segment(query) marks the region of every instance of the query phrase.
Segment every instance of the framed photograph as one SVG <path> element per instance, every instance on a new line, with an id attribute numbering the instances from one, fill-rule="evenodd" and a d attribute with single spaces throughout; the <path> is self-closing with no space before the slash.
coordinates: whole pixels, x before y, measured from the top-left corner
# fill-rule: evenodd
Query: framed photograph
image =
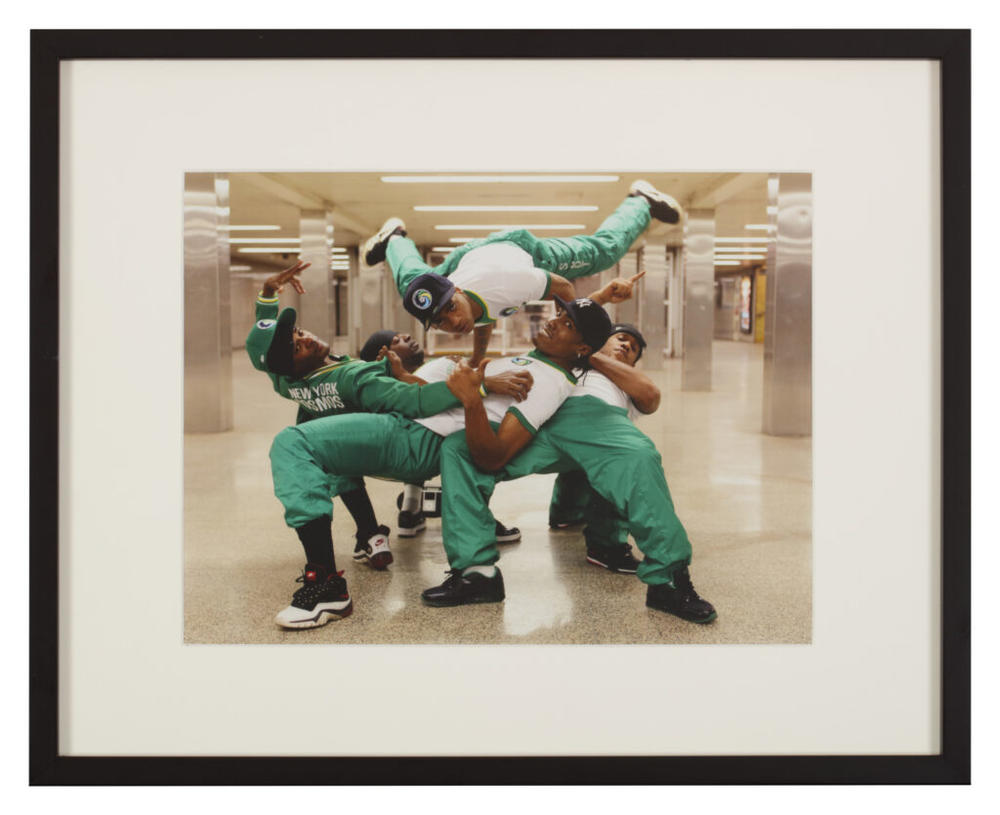
<path id="1" fill-rule="evenodd" d="M 969 31 L 611 31 L 36 31 L 32 33 L 31 510 L 31 784 L 499 783 L 527 784 L 969 783 Z"/>

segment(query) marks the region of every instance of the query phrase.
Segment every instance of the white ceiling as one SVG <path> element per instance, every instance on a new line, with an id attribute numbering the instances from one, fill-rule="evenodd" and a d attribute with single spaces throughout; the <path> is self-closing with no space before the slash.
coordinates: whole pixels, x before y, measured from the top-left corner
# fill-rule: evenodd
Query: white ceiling
<path id="1" fill-rule="evenodd" d="M 261 237 L 264 246 L 268 237 L 299 238 L 299 214 L 302 209 L 328 209 L 334 218 L 336 246 L 355 247 L 392 215 L 403 218 L 410 236 L 420 246 L 447 246 L 449 237 L 478 237 L 491 231 L 451 231 L 434 229 L 436 225 L 461 224 L 505 225 L 558 223 L 583 225 L 582 233 L 592 232 L 626 195 L 631 182 L 642 177 L 677 198 L 685 209 L 715 209 L 716 236 L 760 237 L 766 233 L 744 229 L 746 223 L 767 223 L 767 173 L 700 173 L 616 172 L 619 181 L 574 183 L 386 183 L 380 179 L 389 173 L 230 173 L 230 224 L 277 224 L 281 231 L 261 232 L 233 232 L 233 237 Z M 416 205 L 596 205 L 599 209 L 589 212 L 415 212 Z M 233 265 L 282 266 L 289 260 L 279 255 L 239 253 L 240 244 L 234 244 L 231 256 Z M 681 244 L 682 228 L 654 222 L 647 235 L 664 238 L 668 244 Z M 576 232 L 534 230 L 540 237 L 565 236 Z"/>

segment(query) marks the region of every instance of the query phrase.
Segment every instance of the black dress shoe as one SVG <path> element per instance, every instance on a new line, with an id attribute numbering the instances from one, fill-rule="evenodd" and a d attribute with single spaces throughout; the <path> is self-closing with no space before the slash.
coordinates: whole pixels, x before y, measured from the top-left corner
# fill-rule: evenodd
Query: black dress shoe
<path id="1" fill-rule="evenodd" d="M 686 567 L 676 572 L 673 578 L 675 585 L 665 584 L 649 585 L 647 591 L 646 605 L 651 608 L 675 615 L 685 620 L 696 623 L 709 623 L 718 616 L 712 604 L 700 597 L 694 589 L 690 578 L 689 571 Z"/>
<path id="2" fill-rule="evenodd" d="M 490 603 L 503 601 L 505 597 L 504 585 L 501 572 L 497 569 L 494 577 L 487 577 L 475 572 L 464 575 L 461 570 L 454 569 L 449 572 L 449 576 L 441 585 L 423 591 L 421 596 L 424 603 L 431 606 L 442 607 L 478 603 Z"/>
<path id="3" fill-rule="evenodd" d="M 498 543 L 513 543 L 521 540 L 521 532 L 518 527 L 506 528 L 500 521 L 495 521 L 495 541 Z"/>

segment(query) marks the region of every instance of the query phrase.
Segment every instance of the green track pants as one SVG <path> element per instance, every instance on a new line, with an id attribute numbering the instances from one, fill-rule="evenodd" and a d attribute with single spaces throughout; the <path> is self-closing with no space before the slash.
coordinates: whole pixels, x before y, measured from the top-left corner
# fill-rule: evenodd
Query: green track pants
<path id="1" fill-rule="evenodd" d="M 485 238 L 472 241 L 451 252 L 441 265 L 432 268 L 425 263 L 412 240 L 398 237 L 390 240 L 386 251 L 387 259 L 400 294 L 404 294 L 410 282 L 418 275 L 430 272 L 448 276 L 456 269 L 462 257 L 478 248 L 492 243 L 505 242 L 516 244 L 531 255 L 535 266 L 570 279 L 589 276 L 604 271 L 617 263 L 650 222 L 649 203 L 642 196 L 629 197 L 602 223 L 594 234 L 559 238 L 538 238 L 526 230 L 512 230 L 495 233 Z"/>
<path id="2" fill-rule="evenodd" d="M 583 535 L 588 548 L 611 548 L 628 543 L 628 525 L 613 505 L 594 490 L 583 471 L 578 469 L 559 473 L 554 485 L 549 510 L 549 525 L 584 523 Z"/>
<path id="3" fill-rule="evenodd" d="M 491 564 L 499 558 L 487 505 L 498 480 L 518 478 L 532 473 L 583 470 L 594 490 L 627 520 L 627 527 L 644 557 L 637 574 L 642 581 L 650 584 L 669 583 L 675 570 L 690 563 L 691 547 L 685 531 L 674 510 L 663 471 L 661 458 L 652 441 L 634 426 L 624 410 L 612 407 L 592 396 L 569 398 L 526 448 L 513 459 L 501 474 L 482 473 L 473 463 L 463 433 L 456 433 L 446 439 L 441 449 L 441 473 L 445 489 L 442 513 L 444 544 L 452 568 Z"/>
<path id="4" fill-rule="evenodd" d="M 275 494 L 284 506 L 286 523 L 295 529 L 319 517 L 332 517 L 331 497 L 355 489 L 358 477 L 370 475 L 413 483 L 419 483 L 438 475 L 442 437 L 415 422 L 393 414 L 371 414 L 357 413 L 320 418 L 301 425 L 285 428 L 275 437 L 270 453 Z"/>

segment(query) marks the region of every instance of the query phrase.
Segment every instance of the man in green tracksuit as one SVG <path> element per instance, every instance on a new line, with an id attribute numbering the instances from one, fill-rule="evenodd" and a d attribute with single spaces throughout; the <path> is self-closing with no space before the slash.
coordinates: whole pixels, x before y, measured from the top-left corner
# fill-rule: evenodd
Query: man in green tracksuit
<path id="1" fill-rule="evenodd" d="M 300 294 L 306 293 L 298 276 L 310 263 L 301 261 L 265 280 L 256 301 L 256 325 L 251 331 L 246 346 L 253 366 L 267 374 L 278 394 L 298 404 L 296 425 L 318 418 L 368 409 L 354 398 L 345 399 L 342 390 L 359 377 L 366 378 L 372 375 L 393 375 L 389 360 L 359 368 L 363 363 L 346 356 L 333 357 L 326 342 L 295 324 L 295 310 L 287 309 L 279 315 L 278 295 L 288 283 Z M 344 481 L 338 485 L 339 496 L 357 524 L 354 558 L 378 569 L 385 569 L 392 561 L 388 526 L 379 525 L 362 479 L 356 479 L 351 485 Z M 422 350 L 410 337 L 393 337 L 383 343 L 403 353 L 422 355 Z"/>
<path id="2" fill-rule="evenodd" d="M 622 540 L 614 511 L 627 520 L 627 527 L 645 557 L 636 570 L 638 577 L 648 585 L 646 605 L 696 623 L 708 623 L 716 618 L 715 608 L 696 594 L 688 574 L 692 548 L 673 506 L 663 472 L 661 458 L 652 441 L 635 427 L 629 413 L 655 411 L 661 395 L 651 380 L 633 368 L 644 343 L 634 327 L 618 325 L 602 352 L 590 356 L 589 369 L 581 376 L 572 395 L 536 435 L 533 442 L 500 472 L 493 458 L 468 434 L 455 434 L 444 441 L 441 451 L 441 473 L 447 491 L 442 507 L 442 526 L 445 546 L 453 567 L 461 568 L 492 563 L 497 558 L 488 545 L 491 515 L 484 509 L 498 480 L 517 478 L 534 473 L 583 471 L 593 489 L 605 502 L 597 510 L 592 536 L 588 541 L 588 560 L 607 568 L 615 564 L 602 560 L 603 551 L 594 551 L 594 543 L 613 544 Z M 468 410 L 471 402 L 462 386 L 454 389 Z"/>
<path id="3" fill-rule="evenodd" d="M 676 200 L 644 181 L 635 181 L 623 203 L 603 221 L 595 234 L 542 239 L 523 229 L 502 231 L 470 242 L 451 252 L 441 265 L 432 268 L 425 263 L 413 241 L 405 237 L 405 225 L 399 218 L 391 218 L 364 245 L 366 261 L 370 266 L 387 259 L 405 308 L 426 326 L 431 325 L 453 333 L 477 332 L 471 362 L 474 367 L 485 353 L 494 323 L 515 313 L 528 301 L 550 299 L 555 295 L 568 302 L 576 296 L 570 280 L 596 274 L 615 265 L 649 224 L 651 217 L 667 223 L 678 223 L 682 211 Z M 603 304 L 593 293 L 590 298 Z"/>
<path id="4" fill-rule="evenodd" d="M 253 367 L 268 374 L 277 393 L 299 404 L 299 424 L 291 430 L 303 429 L 332 417 L 370 411 L 392 412 L 415 418 L 430 416 L 459 405 L 444 382 L 422 385 L 399 382 L 391 375 L 390 358 L 368 363 L 345 358 L 330 358 L 328 344 L 296 325 L 296 311 L 288 307 L 280 312 L 276 296 L 266 296 L 281 287 L 275 285 L 272 292 L 263 291 L 257 301 L 257 320 L 245 343 Z M 285 515 L 289 525 L 294 528 L 306 553 L 307 565 L 302 579 L 303 588 L 296 592 L 291 605 L 279 614 L 279 619 L 294 623 L 301 618 L 299 604 L 323 598 L 322 616 L 347 616 L 351 609 L 345 581 L 337 574 L 331 532 L 332 507 L 331 496 L 352 497 L 360 490 L 369 508 L 371 530 L 359 531 L 354 557 L 382 570 L 393 561 L 388 542 L 388 528 L 377 527 L 361 479 L 354 477 L 326 478 L 320 490 L 326 508 L 303 521 L 292 513 Z M 300 263 L 278 276 L 287 275 L 282 282 L 298 283 L 295 275 L 308 265 Z M 357 520 L 355 508 L 345 500 Z"/>
<path id="5" fill-rule="evenodd" d="M 286 522 L 298 531 L 315 526 L 329 530 L 331 514 L 329 495 L 336 492 L 339 479 L 347 483 L 368 474 L 417 484 L 438 475 L 442 440 L 462 428 L 467 412 L 459 405 L 452 409 L 414 422 L 397 415 L 353 415 L 327 417 L 286 429 L 276 436 L 270 453 L 276 495 L 284 506 Z M 530 373 L 532 386 L 523 399 L 497 393 L 481 394 L 481 373 L 461 361 L 446 381 L 422 386 L 454 388 L 452 381 L 461 370 L 476 380 L 474 392 L 483 412 L 481 418 L 494 443 L 511 457 L 531 441 L 532 431 L 551 417 L 572 390 L 574 379 L 568 370 L 574 362 L 604 344 L 612 323 L 601 306 L 587 299 L 563 303 L 556 317 L 548 321 L 535 339 L 536 348 L 527 355 L 491 360 L 489 370 L 494 375 Z M 345 614 L 351 608 L 345 585 L 338 584 L 339 593 L 301 595 L 277 619 L 278 624 L 288 628 L 316 627 Z M 491 597 L 503 593 L 502 576 L 491 566 L 488 574 L 465 575 L 468 586 Z M 492 520 L 490 546 L 496 547 L 495 524 Z M 446 495 L 452 488 L 445 484 Z"/>

